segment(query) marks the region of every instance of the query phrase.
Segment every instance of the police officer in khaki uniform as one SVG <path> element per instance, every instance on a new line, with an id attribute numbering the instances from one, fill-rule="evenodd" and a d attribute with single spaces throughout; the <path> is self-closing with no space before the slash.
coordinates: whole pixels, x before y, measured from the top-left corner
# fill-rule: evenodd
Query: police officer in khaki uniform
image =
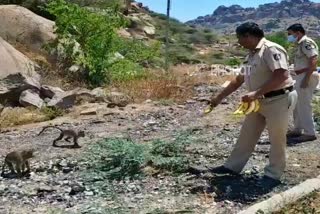
<path id="1" fill-rule="evenodd" d="M 296 97 L 296 93 L 293 89 L 293 81 L 288 70 L 288 58 L 285 49 L 279 45 L 265 39 L 263 30 L 255 23 L 248 22 L 239 26 L 236 30 L 239 44 L 250 51 L 244 63 L 243 68 L 244 74 L 239 75 L 219 94 L 211 99 L 211 105 L 215 107 L 226 97 L 236 90 L 244 83 L 247 85 L 248 93 L 241 97 L 242 101 L 250 101 L 258 99 L 261 105 L 258 112 L 247 115 L 241 129 L 239 138 L 231 154 L 224 165 L 210 169 L 214 173 L 240 173 L 246 164 L 252 153 L 263 130 L 267 127 L 271 144 L 269 159 L 269 165 L 265 167 L 265 174 L 262 178 L 263 181 L 274 183 L 279 183 L 279 180 L 285 169 L 286 158 L 285 154 L 286 144 L 286 136 L 288 125 L 289 108 L 291 104 L 290 99 Z"/>
<path id="2" fill-rule="evenodd" d="M 294 110 L 294 129 L 288 133 L 289 142 L 298 142 L 311 141 L 316 139 L 316 133 L 312 113 L 312 106 L 311 104 L 314 90 L 315 90 L 319 82 L 319 76 L 316 70 L 317 70 L 318 47 L 316 43 L 311 39 L 305 35 L 305 30 L 301 24 L 294 24 L 287 29 L 288 33 L 288 41 L 295 43 L 297 43 L 297 46 L 294 59 L 294 71 L 292 75 L 296 81 L 295 88 L 298 94 L 298 99 L 297 104 Z"/>

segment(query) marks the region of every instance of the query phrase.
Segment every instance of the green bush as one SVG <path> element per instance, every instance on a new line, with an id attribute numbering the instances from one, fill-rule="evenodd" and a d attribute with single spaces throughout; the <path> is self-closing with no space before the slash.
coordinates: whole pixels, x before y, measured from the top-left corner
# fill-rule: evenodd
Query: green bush
<path id="1" fill-rule="evenodd" d="M 213 56 L 215 59 L 224 59 L 224 53 L 214 53 Z"/>
<path id="2" fill-rule="evenodd" d="M 94 86 L 102 85 L 116 79 L 122 79 L 133 78 L 141 73 L 143 69 L 139 63 L 151 60 L 157 55 L 158 51 L 159 45 L 154 45 L 148 46 L 141 42 L 126 40 L 118 36 L 116 32 L 120 27 L 124 27 L 127 23 L 120 13 L 112 8 L 107 9 L 96 12 L 90 11 L 75 4 L 65 2 L 64 0 L 53 0 L 47 6 L 47 11 L 56 17 L 56 32 L 58 36 L 57 40 L 50 46 L 57 54 L 62 62 L 67 66 L 75 64 L 82 67 L 81 71 L 83 75 L 90 84 Z"/>
<path id="3" fill-rule="evenodd" d="M 116 179 L 118 180 L 128 178 L 136 178 L 143 174 L 143 168 L 147 166 L 151 166 L 157 169 L 176 173 L 185 171 L 188 167 L 190 162 L 185 154 L 187 146 L 191 143 L 189 134 L 180 134 L 171 141 L 156 140 L 148 145 L 140 144 L 128 139 L 120 138 L 116 138 L 106 139 L 89 147 L 89 149 L 82 160 L 87 166 L 87 170 L 85 174 L 91 176 L 85 176 L 88 181 L 96 180 L 101 181 L 107 179 L 111 180 Z"/>
<path id="4" fill-rule="evenodd" d="M 267 39 L 280 45 L 286 49 L 288 49 L 290 45 L 288 41 L 287 40 L 287 34 L 284 32 L 276 32 L 278 33 L 274 33 L 270 35 L 266 36 Z"/>
<path id="5" fill-rule="evenodd" d="M 156 155 L 160 155 L 164 157 L 173 157 L 180 153 L 182 153 L 184 150 L 184 145 L 180 143 L 163 141 L 161 140 L 155 140 L 152 144 L 151 154 Z"/>
<path id="6" fill-rule="evenodd" d="M 62 116 L 64 115 L 65 111 L 59 108 L 55 107 L 45 107 L 41 109 L 41 112 L 45 115 L 47 120 L 51 120 L 57 117 Z"/>
<path id="7" fill-rule="evenodd" d="M 237 58 L 233 58 L 229 59 L 226 63 L 227 65 L 232 66 L 237 66 L 241 64 L 241 60 Z"/>
<path id="8" fill-rule="evenodd" d="M 111 139 L 107 139 L 92 146 L 86 158 L 86 162 L 88 162 L 88 169 L 92 170 L 104 177 L 111 179 L 123 179 L 127 177 L 133 178 L 138 176 L 141 172 L 142 166 L 146 162 L 147 156 L 146 150 L 145 146 L 138 144 L 126 139 L 116 138 Z"/>

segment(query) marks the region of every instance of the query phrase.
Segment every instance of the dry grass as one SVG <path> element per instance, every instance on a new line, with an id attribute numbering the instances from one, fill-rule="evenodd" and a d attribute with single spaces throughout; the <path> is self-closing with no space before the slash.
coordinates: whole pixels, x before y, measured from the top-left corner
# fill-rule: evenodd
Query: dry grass
<path id="1" fill-rule="evenodd" d="M 305 197 L 293 204 L 291 204 L 284 208 L 280 211 L 276 212 L 273 213 L 275 214 L 291 214 L 302 213 L 311 214 L 320 213 L 320 192 L 318 191 L 316 191 Z"/>
<path id="2" fill-rule="evenodd" d="M 36 109 L 20 108 L 6 108 L 1 112 L 0 119 L 0 128 L 5 128 L 20 125 L 32 123 L 45 121 L 47 120 L 47 116 L 41 112 L 42 111 Z"/>
<path id="3" fill-rule="evenodd" d="M 23 108 L 18 107 L 14 108 L 6 108 L 1 112 L 0 117 L 0 128 L 6 128 L 14 126 L 27 124 L 41 122 L 51 120 L 57 117 L 61 116 L 66 113 L 65 112 L 61 110 L 53 108 L 48 108 L 46 107 L 41 109 L 29 108 Z"/>
<path id="4" fill-rule="evenodd" d="M 40 68 L 38 72 L 41 76 L 41 84 L 54 86 L 59 87 L 66 90 L 70 90 L 79 87 L 86 87 L 86 83 L 83 80 L 79 79 L 79 75 L 67 75 L 66 70 L 60 69 L 57 65 L 56 59 L 54 57 L 50 56 L 44 51 L 40 51 L 36 52 L 23 45 L 19 43 L 15 43 L 14 47 L 34 62 L 38 64 Z"/>
<path id="5" fill-rule="evenodd" d="M 177 66 L 172 68 L 172 70 L 167 73 L 160 71 L 150 71 L 144 78 L 123 82 L 118 82 L 113 84 L 110 88 L 117 88 L 121 91 L 131 96 L 137 103 L 142 102 L 148 99 L 155 100 L 173 100 L 178 103 L 186 101 L 194 96 L 194 92 L 193 90 L 194 86 L 204 84 L 216 84 L 221 85 L 226 81 L 231 79 L 231 76 L 209 76 L 208 73 L 203 72 L 196 75 L 190 76 L 190 73 L 194 72 L 195 67 L 188 65 L 183 66 Z"/>

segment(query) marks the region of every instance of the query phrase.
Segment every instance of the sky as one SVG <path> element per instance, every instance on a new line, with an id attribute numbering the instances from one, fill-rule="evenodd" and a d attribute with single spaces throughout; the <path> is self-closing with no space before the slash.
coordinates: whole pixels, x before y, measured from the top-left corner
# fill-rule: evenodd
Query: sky
<path id="1" fill-rule="evenodd" d="M 193 19 L 197 18 L 198 16 L 202 16 L 212 14 L 217 7 L 221 5 L 230 6 L 236 4 L 240 5 L 243 7 L 257 7 L 261 4 L 271 3 L 276 2 L 281 2 L 278 0 L 225 0 L 171 0 L 171 6 L 170 15 L 175 18 L 183 22 Z M 137 0 L 135 1 L 140 2 L 147 6 L 153 11 L 160 13 L 166 14 L 166 8 L 167 0 Z M 313 0 L 313 2 L 320 2 L 320 0 Z"/>

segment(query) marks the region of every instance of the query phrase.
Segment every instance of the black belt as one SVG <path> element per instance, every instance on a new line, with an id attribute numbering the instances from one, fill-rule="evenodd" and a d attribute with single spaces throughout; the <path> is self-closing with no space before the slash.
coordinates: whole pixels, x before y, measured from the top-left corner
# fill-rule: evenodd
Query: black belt
<path id="1" fill-rule="evenodd" d="M 277 96 L 288 93 L 289 92 L 293 91 L 293 86 L 290 86 L 288 87 L 274 91 L 269 92 L 267 93 L 262 97 L 267 98 L 268 98 L 272 97 Z"/>

